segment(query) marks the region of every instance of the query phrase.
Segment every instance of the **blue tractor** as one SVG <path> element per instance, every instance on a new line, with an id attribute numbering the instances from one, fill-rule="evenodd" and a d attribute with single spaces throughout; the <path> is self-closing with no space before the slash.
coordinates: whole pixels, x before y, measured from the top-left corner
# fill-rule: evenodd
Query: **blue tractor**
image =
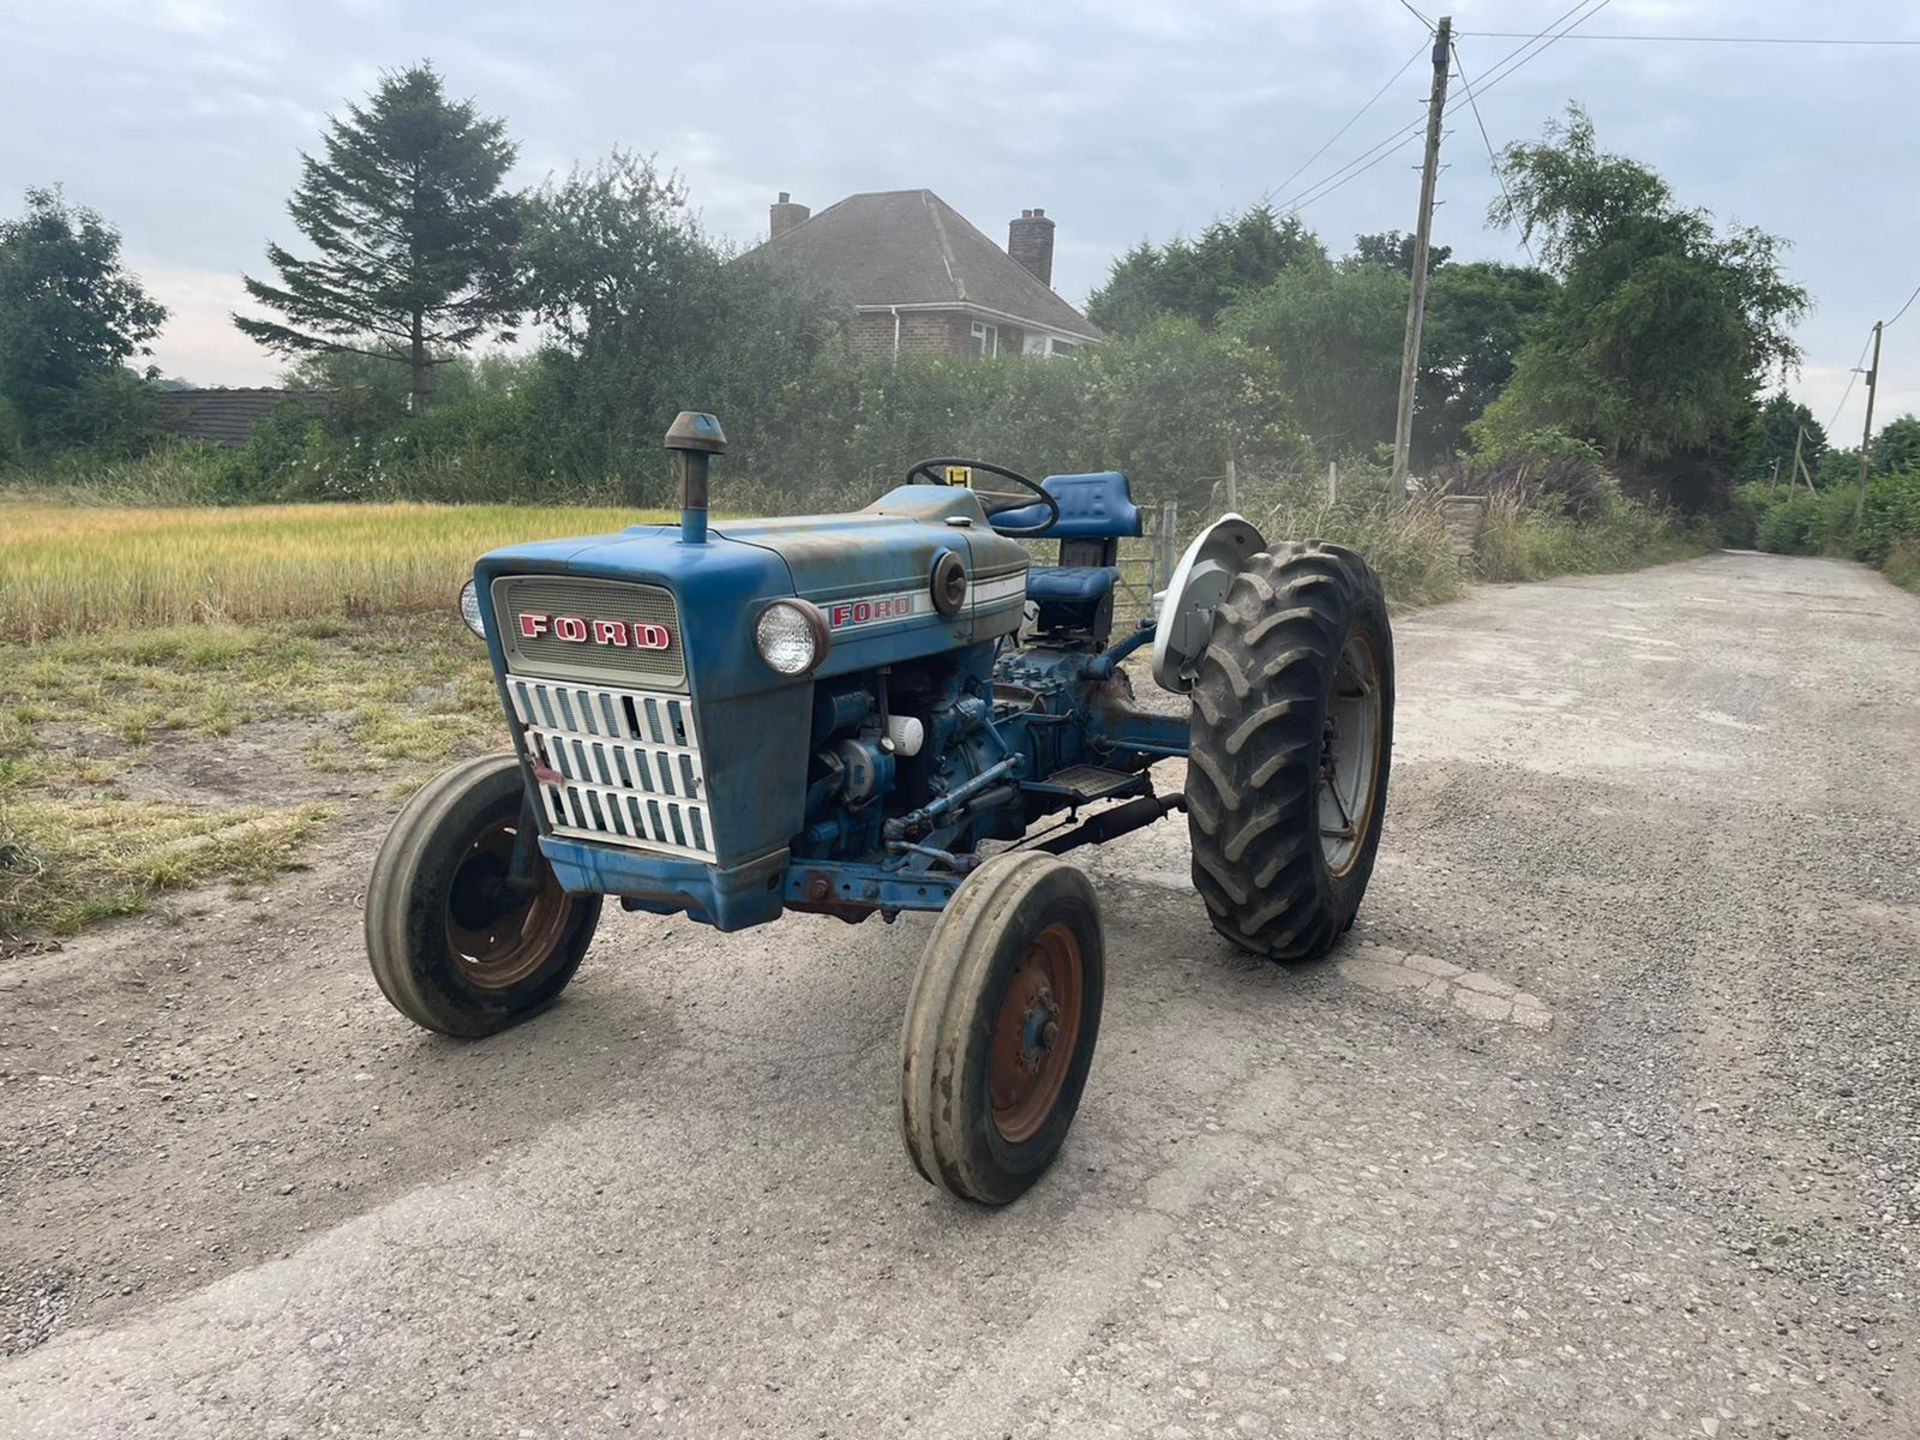
<path id="1" fill-rule="evenodd" d="M 552 1002 L 579 966 L 608 896 L 624 907 L 736 930 L 803 910 L 851 920 L 937 910 L 903 1027 L 901 1111 L 907 1150 L 924 1178 L 957 1196 L 997 1205 L 1021 1195 L 1059 1151 L 1082 1096 L 1101 1019 L 1105 953 L 1095 890 L 1063 853 L 1187 812 L 1196 890 L 1216 930 L 1236 944 L 1282 961 L 1318 957 L 1351 925 L 1372 870 L 1387 792 L 1394 690 L 1391 636 L 1378 578 L 1356 553 L 1317 541 L 1269 547 L 1246 521 L 1230 516 L 1194 540 L 1149 618 L 1113 634 L 1118 543 L 1143 531 L 1126 479 L 1116 471 L 1030 479 L 986 462 L 938 459 L 916 465 L 902 484 L 855 514 L 707 522 L 709 464 L 725 443 L 713 416 L 685 412 L 667 434 L 682 499 L 681 523 L 500 549 L 481 557 L 460 601 L 467 624 L 486 641 L 515 749 L 453 766 L 414 795 L 382 845 L 366 897 L 366 940 L 374 974 L 392 1005 L 425 1029 L 471 1038 L 496 1032 Z M 1137 705 L 1123 661 L 1149 645 L 1153 680 L 1190 704 Z M 1182 790 L 1156 794 L 1152 766 L 1186 760 Z M 1058 565 L 1030 564 L 1032 539 L 1058 540 Z"/>

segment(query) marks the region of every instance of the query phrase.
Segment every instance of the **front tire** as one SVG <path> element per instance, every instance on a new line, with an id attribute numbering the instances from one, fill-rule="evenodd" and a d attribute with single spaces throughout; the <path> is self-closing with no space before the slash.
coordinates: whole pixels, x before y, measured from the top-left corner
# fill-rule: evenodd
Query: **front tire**
<path id="1" fill-rule="evenodd" d="M 967 878 L 943 913 L 923 957 L 908 1009 L 902 1040 L 902 1124 L 908 1154 L 923 1177 L 953 1195 L 988 1205 L 1004 1205 L 1024 1193 L 1051 1164 L 1067 1136 L 1086 1082 L 1098 1034 L 1104 987 L 1104 950 L 1097 900 L 1083 871 L 1046 853 L 1020 850 L 993 857 Z"/>
<path id="2" fill-rule="evenodd" d="M 1346 547 L 1310 540 L 1254 555 L 1236 578 L 1217 614 L 1193 700 L 1187 793 L 1194 879 L 1216 930 L 1236 944 L 1276 960 L 1310 960 L 1324 954 L 1353 923 L 1374 866 L 1387 796 L 1394 701 L 1393 643 L 1380 580 L 1363 558 Z"/>
<path id="3" fill-rule="evenodd" d="M 508 885 L 508 867 L 523 814 L 523 775 L 514 755 L 492 755 L 457 764 L 418 790 L 396 819 L 378 854 L 366 896 L 365 923 L 367 954 L 378 985 L 395 1008 L 426 1030 L 469 1039 L 496 1033 L 546 1006 L 567 986 L 588 947 L 600 916 L 601 898 L 564 892 L 545 857 L 535 849 L 529 890 Z"/>

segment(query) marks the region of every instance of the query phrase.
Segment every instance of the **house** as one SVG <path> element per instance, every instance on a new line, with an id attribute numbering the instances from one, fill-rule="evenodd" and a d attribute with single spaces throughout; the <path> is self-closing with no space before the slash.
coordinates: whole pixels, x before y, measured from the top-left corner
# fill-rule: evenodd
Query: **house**
<path id="1" fill-rule="evenodd" d="M 930 190 L 914 189 L 855 194 L 815 214 L 783 192 L 770 208 L 770 238 L 750 254 L 791 268 L 848 294 L 857 313 L 851 336 L 860 359 L 897 359 L 900 355 L 1062 355 L 1105 339 L 1101 331 L 1051 289 L 1055 222 L 1040 209 L 1026 210 L 1009 225 L 1008 246 L 1003 250 Z"/>
<path id="2" fill-rule="evenodd" d="M 289 401 L 305 406 L 319 414 L 325 407 L 325 397 L 314 391 L 260 387 L 216 388 L 180 388 L 157 391 L 154 395 L 161 427 L 185 437 L 236 447 L 244 446 L 252 429 Z"/>

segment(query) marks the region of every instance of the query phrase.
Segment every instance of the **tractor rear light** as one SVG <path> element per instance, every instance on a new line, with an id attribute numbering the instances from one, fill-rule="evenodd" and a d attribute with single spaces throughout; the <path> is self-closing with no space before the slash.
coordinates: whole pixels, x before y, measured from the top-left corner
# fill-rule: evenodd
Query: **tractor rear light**
<path id="1" fill-rule="evenodd" d="M 470 630 L 482 639 L 486 638 L 483 613 L 475 580 L 469 578 L 460 591 L 458 604 L 461 617 Z"/>
<path id="2" fill-rule="evenodd" d="M 768 666 L 783 676 L 797 677 L 811 672 L 824 660 L 829 646 L 829 631 L 825 615 L 807 600 L 783 599 L 772 602 L 761 613 L 755 625 L 756 649 Z"/>

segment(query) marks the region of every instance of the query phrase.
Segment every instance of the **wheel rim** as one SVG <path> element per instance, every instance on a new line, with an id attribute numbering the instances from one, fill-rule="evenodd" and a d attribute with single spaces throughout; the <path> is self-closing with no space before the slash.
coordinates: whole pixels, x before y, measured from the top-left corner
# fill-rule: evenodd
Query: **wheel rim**
<path id="1" fill-rule="evenodd" d="M 1381 702 L 1378 661 L 1369 639 L 1358 632 L 1348 640 L 1339 657 L 1329 695 L 1323 739 L 1318 807 L 1322 850 L 1329 871 L 1337 877 L 1346 874 L 1356 862 L 1367 839 L 1379 773 L 1381 729 Z"/>
<path id="2" fill-rule="evenodd" d="M 448 897 L 446 923 L 448 950 L 463 975 L 479 988 L 502 989 L 523 981 L 548 960 L 565 932 L 574 904 L 545 861 L 538 861 L 541 883 L 530 895 L 518 894 L 506 884 L 518 827 L 518 817 L 509 817 L 482 829 L 456 867 Z"/>
<path id="3" fill-rule="evenodd" d="M 1018 1144 L 1036 1134 L 1052 1112 L 1065 1085 L 1079 1037 L 1084 1000 L 1084 965 L 1079 941 L 1065 924 L 1049 925 L 1031 940 L 1008 981 L 992 1034 L 988 1076 L 993 1125 L 1005 1141 Z"/>

